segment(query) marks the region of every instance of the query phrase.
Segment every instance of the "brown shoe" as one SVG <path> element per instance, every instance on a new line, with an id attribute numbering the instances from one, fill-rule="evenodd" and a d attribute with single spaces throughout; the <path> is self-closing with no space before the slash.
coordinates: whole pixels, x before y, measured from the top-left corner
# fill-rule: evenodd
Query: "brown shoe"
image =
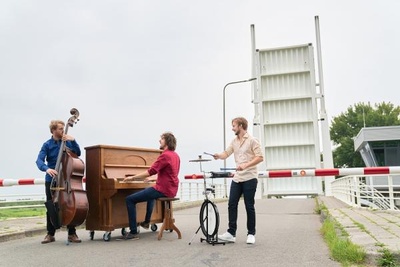
<path id="1" fill-rule="evenodd" d="M 74 235 L 68 235 L 68 241 L 74 243 L 80 243 L 82 242 L 76 234 L 72 234 Z"/>
<path id="2" fill-rule="evenodd" d="M 141 222 L 140 225 L 141 227 L 148 230 L 150 225 L 148 222 Z"/>
<path id="3" fill-rule="evenodd" d="M 55 237 L 48 234 L 49 235 L 46 235 L 44 239 L 41 243 L 44 244 L 50 243 L 55 241 Z"/>

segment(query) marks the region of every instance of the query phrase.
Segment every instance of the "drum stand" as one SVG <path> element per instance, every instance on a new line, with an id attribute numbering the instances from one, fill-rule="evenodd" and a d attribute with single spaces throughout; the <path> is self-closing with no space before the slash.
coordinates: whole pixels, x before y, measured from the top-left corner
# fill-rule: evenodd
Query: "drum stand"
<path id="1" fill-rule="evenodd" d="M 219 213 L 216 205 L 208 198 L 211 193 L 215 193 L 215 188 L 206 188 L 206 182 L 205 173 L 202 169 L 202 162 L 211 160 L 207 159 L 202 159 L 201 155 L 199 155 L 199 158 L 195 160 L 190 160 L 190 162 L 199 162 L 200 166 L 200 170 L 203 174 L 204 187 L 204 191 L 203 193 L 205 197 L 203 202 L 201 206 L 199 217 L 200 221 L 200 225 L 190 240 L 189 245 L 191 245 L 192 241 L 199 231 L 201 229 L 203 233 L 206 238 L 201 237 L 200 242 L 206 241 L 208 244 L 212 244 L 213 246 L 217 244 L 221 244 L 225 245 L 225 242 L 218 241 L 219 216 Z M 212 222 L 214 219 L 214 224 L 212 227 Z"/>

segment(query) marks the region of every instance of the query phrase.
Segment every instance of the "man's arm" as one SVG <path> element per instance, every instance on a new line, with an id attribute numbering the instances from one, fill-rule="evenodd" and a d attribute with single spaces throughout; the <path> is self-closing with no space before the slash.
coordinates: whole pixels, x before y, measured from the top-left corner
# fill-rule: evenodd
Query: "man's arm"
<path id="1" fill-rule="evenodd" d="M 225 151 L 221 153 L 215 153 L 213 156 L 215 160 L 219 159 L 223 159 L 222 160 L 227 158 L 228 156 L 228 155 Z"/>
<path id="2" fill-rule="evenodd" d="M 149 171 L 145 171 L 143 172 L 142 172 L 138 174 L 132 176 L 128 176 L 122 181 L 124 182 L 136 180 L 144 179 L 145 182 L 148 182 L 154 179 L 155 178 L 150 178 L 147 177 L 149 177 L 150 176 L 148 172 Z"/>
<path id="3" fill-rule="evenodd" d="M 237 166 L 237 170 L 240 171 L 241 171 L 256 165 L 263 161 L 263 157 L 261 156 L 257 156 L 255 157 L 250 161 L 246 163 L 240 164 L 242 165 Z"/>
<path id="4" fill-rule="evenodd" d="M 67 145 L 68 148 L 79 157 L 80 155 L 81 157 L 81 152 L 79 144 L 77 143 L 75 138 L 74 137 L 70 135 L 65 135 L 64 133 L 62 140 L 68 142 Z"/>
<path id="5" fill-rule="evenodd" d="M 45 160 L 47 154 L 46 149 L 46 147 L 44 143 L 39 153 L 37 158 L 36 163 L 37 166 L 40 171 L 46 172 L 49 167 L 46 165 Z"/>

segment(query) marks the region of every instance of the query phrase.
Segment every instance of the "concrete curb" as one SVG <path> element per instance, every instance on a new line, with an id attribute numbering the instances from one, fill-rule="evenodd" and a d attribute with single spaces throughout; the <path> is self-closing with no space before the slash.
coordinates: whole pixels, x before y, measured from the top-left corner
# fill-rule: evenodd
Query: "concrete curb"
<path id="1" fill-rule="evenodd" d="M 38 235 L 44 235 L 48 232 L 47 231 L 44 227 L 43 229 L 38 229 L 28 230 L 16 232 L 12 232 L 0 235 L 0 243 L 23 238 L 28 237 L 30 237 Z"/>

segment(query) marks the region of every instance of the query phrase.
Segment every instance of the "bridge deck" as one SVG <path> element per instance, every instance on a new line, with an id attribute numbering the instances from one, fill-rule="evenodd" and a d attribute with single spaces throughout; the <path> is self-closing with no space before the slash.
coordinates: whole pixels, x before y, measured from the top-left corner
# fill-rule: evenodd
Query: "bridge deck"
<path id="1" fill-rule="evenodd" d="M 239 203 L 238 231 L 235 244 L 217 245 L 213 246 L 204 242 L 200 242 L 201 232 L 195 233 L 199 226 L 199 216 L 200 204 L 182 209 L 177 208 L 174 212 L 176 224 L 182 233 L 182 239 L 177 239 L 176 233 L 165 232 L 162 240 L 157 241 L 157 233 L 141 229 L 140 239 L 135 241 L 117 241 L 120 236 L 120 230 L 112 231 L 111 242 L 105 242 L 102 238 L 104 232 L 96 232 L 93 241 L 84 228 L 78 229 L 78 234 L 84 242 L 80 244 L 72 244 L 67 247 L 87 264 L 97 264 L 101 266 L 112 264 L 123 266 L 147 266 L 162 262 L 164 266 L 229 266 L 242 266 L 246 264 L 253 266 L 340 266 L 340 264 L 330 259 L 329 251 L 320 233 L 321 224 L 320 216 L 315 213 L 316 199 L 292 199 L 268 199 L 256 200 L 257 224 L 256 242 L 253 246 L 246 244 L 246 216 L 243 201 Z M 45 234 L 45 218 L 32 218 L 0 221 L 0 240 L 2 248 L 0 256 L 4 262 L 11 262 L 20 266 L 34 266 L 58 264 L 65 259 L 67 265 L 68 257 L 64 257 L 65 249 L 66 231 L 62 230 L 56 233 L 56 242 L 44 245 L 40 244 Z M 376 246 L 377 241 L 398 252 L 400 243 L 400 214 L 389 212 L 375 212 L 348 207 L 336 199 L 320 197 L 318 201 L 323 201 L 333 216 L 348 229 L 353 242 L 363 245 L 370 254 L 381 248 Z M 226 232 L 227 224 L 227 202 L 218 202 L 217 206 L 221 216 L 220 233 Z M 364 225 L 367 231 L 357 231 L 357 227 L 349 225 L 356 222 Z M 195 234 L 192 244 L 188 243 Z M 34 257 L 34 265 L 29 259 Z M 368 237 L 366 232 L 370 233 L 373 237 Z"/>

